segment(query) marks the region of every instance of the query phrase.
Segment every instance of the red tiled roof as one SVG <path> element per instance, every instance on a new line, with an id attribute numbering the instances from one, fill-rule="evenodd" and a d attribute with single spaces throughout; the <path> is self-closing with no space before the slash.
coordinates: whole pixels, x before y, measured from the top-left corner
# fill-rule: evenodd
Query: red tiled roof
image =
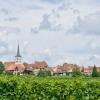
<path id="1" fill-rule="evenodd" d="M 23 72 L 25 71 L 25 66 L 22 64 L 15 64 L 15 62 L 6 62 L 5 65 L 5 70 L 8 71 L 15 71 L 17 67 L 18 69 L 18 71 L 22 73 Z"/>
<path id="2" fill-rule="evenodd" d="M 64 65 L 63 63 L 63 71 L 70 72 L 74 71 L 72 70 L 76 68 L 77 67 L 73 64 L 69 64 L 65 63 Z"/>
<path id="3" fill-rule="evenodd" d="M 4 64 L 5 66 L 5 70 L 8 71 L 10 70 L 14 70 L 16 66 L 15 67 L 15 62 L 5 62 Z"/>
<path id="4" fill-rule="evenodd" d="M 46 68 L 48 67 L 47 63 L 44 61 L 37 61 L 33 64 L 28 64 L 27 68 L 25 69 L 28 70 L 33 70 L 37 69 Z"/>
<path id="5" fill-rule="evenodd" d="M 58 66 L 52 68 L 55 74 L 56 73 L 60 73 L 69 72 L 73 72 L 73 68 L 74 69 L 77 67 L 75 66 L 77 65 L 64 63 L 63 66 L 58 65 Z"/>
<path id="6" fill-rule="evenodd" d="M 15 64 L 16 68 L 18 68 L 18 71 L 22 73 L 23 72 L 25 71 L 25 66 L 22 64 Z"/>
<path id="7" fill-rule="evenodd" d="M 46 62 L 44 61 L 37 61 L 34 63 L 34 67 L 38 69 L 39 67 L 39 69 L 42 68 L 47 68 L 48 66 Z"/>

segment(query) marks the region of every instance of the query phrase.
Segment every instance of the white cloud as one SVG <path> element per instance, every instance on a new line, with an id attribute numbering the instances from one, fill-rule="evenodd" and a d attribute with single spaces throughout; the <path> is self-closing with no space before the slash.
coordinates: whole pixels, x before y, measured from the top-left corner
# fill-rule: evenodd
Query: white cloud
<path id="1" fill-rule="evenodd" d="M 99 65 L 99 59 L 98 61 L 100 55 L 99 50 L 100 52 L 99 44 L 100 46 L 100 27 L 99 29 L 100 23 L 100 14 L 99 10 L 100 8 L 99 6 L 100 2 L 96 0 L 97 1 L 91 0 L 60 0 L 16 0 L 5 0 L 1 0 L 0 3 L 0 34 L 0 38 L 3 42 L 0 43 L 1 51 L 0 51 L 3 58 L 3 60 L 9 59 L 16 54 L 16 50 L 18 41 L 19 39 L 20 43 L 21 53 L 24 59 L 30 62 L 32 62 L 36 60 L 46 60 L 50 66 L 64 63 L 65 62 L 75 63 L 83 65 L 86 64 L 94 64 L 90 62 L 93 62 Z M 7 48 L 7 49 L 4 48 L 6 47 L 1 45 L 6 44 Z M 93 58 L 92 60 L 89 58 Z"/>
<path id="2" fill-rule="evenodd" d="M 100 35 L 100 30 L 99 25 L 100 27 L 100 22 L 99 18 L 100 16 L 100 12 L 95 12 L 97 13 L 90 14 L 84 17 L 84 19 L 83 19 L 79 16 L 77 16 L 77 19 L 76 24 L 75 22 L 71 30 L 68 31 L 74 33 L 79 33 L 80 35 L 80 33 L 88 35 L 92 35 L 92 34 L 96 35 Z"/>

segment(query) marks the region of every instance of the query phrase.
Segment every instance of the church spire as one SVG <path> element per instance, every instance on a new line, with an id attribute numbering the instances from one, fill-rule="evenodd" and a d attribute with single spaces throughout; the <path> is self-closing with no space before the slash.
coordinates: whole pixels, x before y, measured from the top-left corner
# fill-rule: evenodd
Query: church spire
<path id="1" fill-rule="evenodd" d="M 16 57 L 21 57 L 20 53 L 19 44 L 18 42 L 17 54 Z"/>
<path id="2" fill-rule="evenodd" d="M 18 64 L 20 64 L 22 59 L 22 55 L 21 57 L 20 53 L 19 42 L 18 44 L 17 53 L 15 57 L 16 58 L 15 62 Z"/>

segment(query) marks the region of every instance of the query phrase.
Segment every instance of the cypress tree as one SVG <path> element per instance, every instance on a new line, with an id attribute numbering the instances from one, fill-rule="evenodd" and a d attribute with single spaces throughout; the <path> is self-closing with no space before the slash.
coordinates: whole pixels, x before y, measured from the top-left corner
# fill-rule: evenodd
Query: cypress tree
<path id="1" fill-rule="evenodd" d="M 98 77 L 98 74 L 95 64 L 92 71 L 92 77 Z"/>

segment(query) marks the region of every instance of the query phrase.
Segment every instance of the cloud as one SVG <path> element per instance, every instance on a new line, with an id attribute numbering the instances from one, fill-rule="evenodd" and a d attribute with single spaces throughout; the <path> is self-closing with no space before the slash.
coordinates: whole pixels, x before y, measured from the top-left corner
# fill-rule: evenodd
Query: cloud
<path id="1" fill-rule="evenodd" d="M 92 55 L 90 55 L 90 56 L 83 60 L 83 65 L 85 62 L 85 67 L 88 66 L 93 66 L 94 64 L 98 66 L 100 65 L 99 60 L 100 62 L 100 56 L 96 54 Z"/>
<path id="2" fill-rule="evenodd" d="M 100 56 L 96 55 L 94 55 L 90 57 L 89 60 L 95 62 L 93 61 L 99 59 L 100 61 Z"/>
<path id="3" fill-rule="evenodd" d="M 77 0 L 16 0 L 5 0 L 1 0 L 0 3 L 0 37 L 1 43 L 0 45 L 1 49 L 0 53 L 4 59 L 9 59 L 16 54 L 17 42 L 20 41 L 20 45 L 21 53 L 26 61 L 32 62 L 32 63 L 36 60 L 46 60 L 50 66 L 55 65 L 66 62 L 69 63 L 85 64 L 97 61 L 94 59 L 99 59 L 100 54 L 99 52 L 100 50 L 99 46 L 100 44 L 100 35 L 99 37 L 100 30 L 99 25 L 100 27 L 100 15 L 99 11 L 100 7 L 98 1 L 90 0 L 81 0 L 83 1 Z M 96 60 L 98 61 L 94 63 L 99 63 L 99 60 Z M 98 56 L 93 56 L 93 55 L 97 55 Z M 3 45 L 5 44 L 6 46 Z"/>
<path id="4" fill-rule="evenodd" d="M 9 47 L 7 43 L 5 41 L 1 41 L 0 39 L 0 55 L 2 56 L 7 55 L 12 53 L 12 52 Z"/>
<path id="5" fill-rule="evenodd" d="M 44 9 L 40 6 L 38 5 L 34 5 L 32 4 L 26 7 L 28 11 L 29 10 L 37 10 Z"/>
<path id="6" fill-rule="evenodd" d="M 39 29 L 51 29 L 52 26 L 50 25 L 52 25 L 50 21 L 49 20 L 50 15 L 45 14 L 44 16 L 43 14 L 43 19 L 40 24 Z"/>
<path id="7" fill-rule="evenodd" d="M 53 4 L 57 4 L 63 1 L 59 0 L 40 0 L 46 2 Z"/>
<path id="8" fill-rule="evenodd" d="M 20 29 L 16 27 L 12 27 L 0 26 L 0 30 L 1 34 L 7 34 L 5 35 L 14 34 L 18 34 L 20 31 Z"/>
<path id="9" fill-rule="evenodd" d="M 16 21 L 19 19 L 17 17 L 10 17 L 3 19 L 6 21 L 11 21 L 9 22 Z"/>
<path id="10" fill-rule="evenodd" d="M 44 14 L 42 17 L 42 18 L 41 22 L 40 22 L 38 27 L 31 28 L 30 31 L 35 34 L 36 34 L 43 30 L 46 31 L 57 31 L 61 30 L 62 27 L 61 24 L 55 22 L 57 21 L 50 21 L 52 20 L 51 17 L 52 12 L 51 14 Z"/>
<path id="11" fill-rule="evenodd" d="M 63 1 L 59 7 L 58 6 L 58 10 L 67 10 L 72 9 L 71 5 L 72 7 L 72 3 L 68 0 L 63 0 Z"/>
<path id="12" fill-rule="evenodd" d="M 2 12 L 6 15 L 8 15 L 10 12 L 9 13 L 8 9 L 5 8 L 1 8 L 1 12 Z"/>
<path id="13" fill-rule="evenodd" d="M 34 27 L 36 28 L 32 28 L 31 27 L 30 32 L 36 34 L 38 33 L 38 28 Z"/>
<path id="14" fill-rule="evenodd" d="M 76 33 L 81 33 L 79 34 L 83 33 L 81 34 L 94 35 L 100 35 L 100 27 L 99 29 L 100 23 L 100 18 L 99 20 L 100 16 L 100 12 L 95 13 L 91 14 L 90 14 L 86 16 L 82 19 L 80 16 L 77 16 L 77 20 L 73 27 L 72 28 L 69 32 Z"/>

